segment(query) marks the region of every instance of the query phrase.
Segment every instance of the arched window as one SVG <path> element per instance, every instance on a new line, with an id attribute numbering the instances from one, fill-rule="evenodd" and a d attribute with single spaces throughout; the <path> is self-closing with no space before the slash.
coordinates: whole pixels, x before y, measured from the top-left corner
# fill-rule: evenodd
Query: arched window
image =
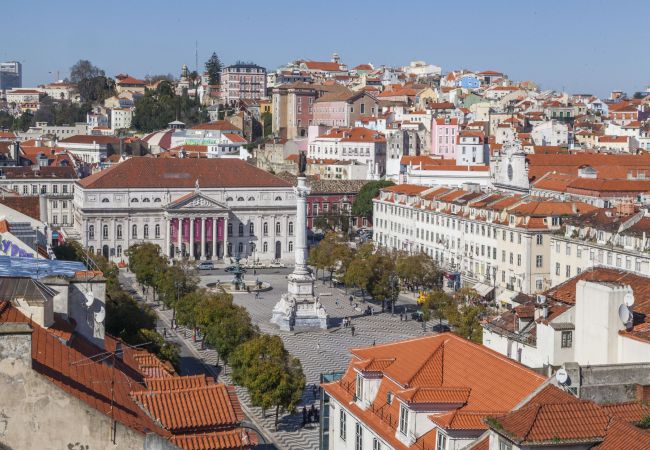
<path id="1" fill-rule="evenodd" d="M 88 239 L 90 240 L 94 240 L 94 234 L 95 228 L 94 230 L 94 225 L 90 225 L 88 228 Z"/>
<path id="2" fill-rule="evenodd" d="M 233 232 L 233 230 L 232 223 L 228 223 L 227 230 L 227 232 L 228 236 L 232 236 Z"/>
<path id="3" fill-rule="evenodd" d="M 117 257 L 121 257 L 122 255 L 122 246 L 120 245 L 117 246 L 116 255 Z"/>
<path id="4" fill-rule="evenodd" d="M 232 197 L 228 197 L 227 196 L 226 201 L 230 202 L 234 200 L 233 199 Z"/>
<path id="5" fill-rule="evenodd" d="M 253 201 L 256 199 L 252 196 L 251 195 L 248 199 L 248 201 Z"/>
<path id="6" fill-rule="evenodd" d="M 227 247 L 227 256 L 230 257 L 232 256 L 232 243 L 230 242 L 228 242 Z"/>
<path id="7" fill-rule="evenodd" d="M 275 229 L 276 235 L 279 235 L 281 232 L 281 226 L 280 222 L 276 222 L 276 226 Z"/>
<path id="8" fill-rule="evenodd" d="M 244 234 L 244 224 L 242 223 L 241 222 L 238 226 L 238 234 L 241 238 Z"/>
<path id="9" fill-rule="evenodd" d="M 289 222 L 288 227 L 288 233 L 291 237 L 293 235 L 294 231 L 294 226 L 293 222 Z"/>
<path id="10" fill-rule="evenodd" d="M 94 248 L 93 246 L 89 246 L 88 248 L 88 252 L 91 254 L 95 253 L 94 252 Z"/>
<path id="11" fill-rule="evenodd" d="M 268 242 L 264 242 L 263 245 L 263 252 L 268 252 Z"/>
<path id="12" fill-rule="evenodd" d="M 145 198 L 142 200 L 144 204 L 144 202 L 149 203 L 150 201 L 150 199 L 149 198 Z"/>
<path id="13" fill-rule="evenodd" d="M 137 238 L 137 226 L 138 225 L 134 224 L 132 226 L 132 238 Z"/>
<path id="14" fill-rule="evenodd" d="M 160 230 L 161 232 L 160 224 L 156 224 L 155 227 L 155 238 L 160 238 Z"/>
<path id="15" fill-rule="evenodd" d="M 291 241 L 289 241 L 288 245 L 288 249 L 290 252 L 293 251 L 293 242 Z"/>
<path id="16" fill-rule="evenodd" d="M 102 228 L 102 238 L 104 239 L 108 239 L 108 225 L 103 225 Z"/>
<path id="17" fill-rule="evenodd" d="M 159 198 L 155 198 L 154 201 L 156 203 L 160 203 L 161 201 L 161 199 Z"/>
<path id="18" fill-rule="evenodd" d="M 146 240 L 149 236 L 149 225 L 145 224 L 143 228 L 143 236 Z"/>
<path id="19" fill-rule="evenodd" d="M 280 196 L 276 196 L 275 199 L 275 201 L 282 201 L 282 197 Z"/>
<path id="20" fill-rule="evenodd" d="M 255 224 L 251 223 L 249 225 L 249 234 L 250 236 L 254 236 L 255 232 L 254 234 L 254 225 Z"/>
<path id="21" fill-rule="evenodd" d="M 109 203 L 109 199 L 107 198 L 103 198 L 101 202 L 104 203 Z"/>
<path id="22" fill-rule="evenodd" d="M 241 241 L 238 245 L 238 255 L 242 255 L 244 251 L 244 246 L 242 242 Z"/>
<path id="23" fill-rule="evenodd" d="M 244 197 L 239 197 L 238 196 L 237 201 L 244 201 Z"/>
<path id="24" fill-rule="evenodd" d="M 263 227 L 263 234 L 264 236 L 268 236 L 268 222 L 264 222 Z"/>
<path id="25" fill-rule="evenodd" d="M 133 198 L 131 201 L 131 203 L 137 203 L 140 201 L 136 198 Z"/>
<path id="26" fill-rule="evenodd" d="M 122 239 L 122 225 L 117 225 L 116 231 L 116 235 L 117 239 Z"/>

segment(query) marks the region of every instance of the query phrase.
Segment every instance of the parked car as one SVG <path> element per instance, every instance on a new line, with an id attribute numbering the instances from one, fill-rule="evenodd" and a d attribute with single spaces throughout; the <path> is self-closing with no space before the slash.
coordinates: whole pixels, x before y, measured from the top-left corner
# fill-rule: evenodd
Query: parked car
<path id="1" fill-rule="evenodd" d="M 213 262 L 209 261 L 204 261 L 202 262 L 201 262 L 195 267 L 199 270 L 212 270 L 214 269 L 214 265 Z"/>

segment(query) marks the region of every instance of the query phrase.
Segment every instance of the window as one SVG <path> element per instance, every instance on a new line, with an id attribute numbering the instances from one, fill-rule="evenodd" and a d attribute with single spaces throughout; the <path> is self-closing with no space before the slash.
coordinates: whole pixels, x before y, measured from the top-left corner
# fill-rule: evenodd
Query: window
<path id="1" fill-rule="evenodd" d="M 543 256 L 541 255 L 537 255 L 536 258 L 536 266 L 537 268 L 541 268 L 543 265 Z"/>
<path id="2" fill-rule="evenodd" d="M 58 224 L 58 215 L 54 214 L 56 215 L 53 215 L 52 223 L 55 225 Z"/>
<path id="3" fill-rule="evenodd" d="M 543 280 L 541 279 L 537 279 L 536 282 L 536 290 L 540 291 L 541 290 L 543 289 Z"/>
<path id="4" fill-rule="evenodd" d="M 288 246 L 288 251 L 291 252 L 294 250 L 294 246 L 292 241 L 289 241 Z"/>
<path id="5" fill-rule="evenodd" d="M 358 400 L 363 400 L 363 378 L 361 375 L 357 374 L 356 379 L 356 396 Z"/>
<path id="6" fill-rule="evenodd" d="M 161 229 L 159 224 L 156 224 L 155 227 L 155 238 L 160 238 L 160 231 Z"/>
<path id="7" fill-rule="evenodd" d="M 154 201 L 154 203 L 160 203 L 161 201 L 161 199 L 159 198 L 155 198 Z"/>
<path id="8" fill-rule="evenodd" d="M 268 244 L 269 243 L 265 242 L 263 244 L 263 252 L 268 252 Z"/>
<path id="9" fill-rule="evenodd" d="M 341 440 L 345 441 L 346 440 L 347 428 L 347 416 L 345 412 L 346 411 L 340 410 L 339 411 L 339 420 L 340 436 Z"/>
<path id="10" fill-rule="evenodd" d="M 560 263 L 556 263 L 556 265 L 555 272 L 558 277 L 560 274 L 561 268 Z"/>
<path id="11" fill-rule="evenodd" d="M 101 202 L 104 203 L 109 203 L 109 199 L 107 198 L 103 198 Z"/>
<path id="12" fill-rule="evenodd" d="M 570 265 L 566 265 L 566 267 L 565 274 L 567 278 L 570 278 L 571 276 L 571 267 Z"/>
<path id="13" fill-rule="evenodd" d="M 121 257 L 122 255 L 122 247 L 123 246 L 119 245 L 117 247 L 116 255 L 117 257 Z"/>
<path id="14" fill-rule="evenodd" d="M 510 443 L 503 440 L 499 440 L 499 450 L 512 450 L 512 446 Z"/>
<path id="15" fill-rule="evenodd" d="M 436 444 L 436 450 L 446 450 L 447 448 L 447 436 L 438 431 L 437 435 Z"/>
<path id="16" fill-rule="evenodd" d="M 132 238 L 137 238 L 137 225 L 135 224 L 133 225 L 132 226 Z"/>
<path id="17" fill-rule="evenodd" d="M 53 189 L 53 193 L 56 194 L 58 193 L 58 185 L 54 184 L 52 187 Z M 16 188 L 15 190 L 17 190 Z"/>
<path id="18" fill-rule="evenodd" d="M 281 226 L 280 222 L 276 222 L 275 231 L 276 235 L 279 235 L 281 231 Z"/>
<path id="19" fill-rule="evenodd" d="M 244 234 L 244 224 L 242 223 L 240 223 L 238 227 L 238 233 L 239 237 L 242 237 Z"/>
<path id="20" fill-rule="evenodd" d="M 355 450 L 362 450 L 363 448 L 363 430 L 362 425 L 358 422 L 357 421 L 355 428 Z"/>
<path id="21" fill-rule="evenodd" d="M 517 265 L 520 266 L 521 266 L 521 254 L 518 254 L 517 257 Z M 540 267 L 539 265 L 538 267 Z"/>
<path id="22" fill-rule="evenodd" d="M 88 238 L 89 240 L 93 240 L 94 238 L 94 225 L 90 225 L 88 228 Z"/>
<path id="23" fill-rule="evenodd" d="M 401 405 L 400 408 L 399 429 L 400 433 L 401 433 L 406 436 L 408 429 L 408 410 L 405 405 Z"/>
<path id="24" fill-rule="evenodd" d="M 571 348 L 572 346 L 572 331 L 562 331 L 561 338 L 561 347 L 564 348 Z"/>
<path id="25" fill-rule="evenodd" d="M 373 438 L 373 450 L 381 450 L 381 445 L 380 441 L 376 438 Z"/>
<path id="26" fill-rule="evenodd" d="M 249 225 L 249 234 L 250 236 L 254 236 L 255 232 L 254 231 L 254 225 L 255 224 L 251 223 Z"/>
<path id="27" fill-rule="evenodd" d="M 268 236 L 268 222 L 264 222 L 263 227 L 263 234 L 264 236 Z"/>
<path id="28" fill-rule="evenodd" d="M 227 230 L 227 234 L 230 238 L 233 234 L 233 232 L 232 223 L 228 223 Z"/>
<path id="29" fill-rule="evenodd" d="M 289 236 L 292 236 L 294 231 L 294 226 L 293 222 L 289 222 L 288 227 L 288 232 Z"/>
<path id="30" fill-rule="evenodd" d="M 117 225 L 116 232 L 116 238 L 118 239 L 122 239 L 122 225 Z"/>
<path id="31" fill-rule="evenodd" d="M 242 242 L 241 241 L 238 245 L 238 255 L 242 255 L 244 252 L 244 246 Z"/>
<path id="32" fill-rule="evenodd" d="M 147 224 L 145 224 L 143 228 L 143 235 L 144 239 L 147 239 L 149 236 L 149 225 Z"/>
<path id="33" fill-rule="evenodd" d="M 536 237 L 536 244 L 538 245 L 542 245 L 543 243 L 543 235 L 541 234 L 537 234 Z"/>
<path id="34" fill-rule="evenodd" d="M 108 225 L 103 225 L 102 228 L 102 238 L 104 239 L 108 239 Z"/>
<path id="35" fill-rule="evenodd" d="M 133 198 L 131 201 L 131 203 L 137 203 L 140 201 L 136 198 Z"/>

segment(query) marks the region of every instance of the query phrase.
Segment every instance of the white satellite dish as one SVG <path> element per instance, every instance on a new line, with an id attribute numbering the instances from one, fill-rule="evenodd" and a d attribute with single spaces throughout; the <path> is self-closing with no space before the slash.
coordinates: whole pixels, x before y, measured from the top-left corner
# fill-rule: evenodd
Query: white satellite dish
<path id="1" fill-rule="evenodd" d="M 633 316 L 629 309 L 626 305 L 623 304 L 619 306 L 618 314 L 621 321 L 626 327 L 630 326 L 632 321 Z"/>
<path id="2" fill-rule="evenodd" d="M 91 307 L 93 303 L 95 298 L 92 292 L 92 290 L 86 290 L 85 292 L 84 290 L 85 304 L 87 308 L 90 308 Z"/>
<path id="3" fill-rule="evenodd" d="M 555 375 L 556 379 L 559 384 L 564 385 L 567 383 L 569 377 L 567 372 L 564 368 L 560 368 L 556 373 Z"/>
<path id="4" fill-rule="evenodd" d="M 626 306 L 631 307 L 633 306 L 635 301 L 634 296 L 632 292 L 628 292 L 624 297 L 624 302 Z"/>
<path id="5" fill-rule="evenodd" d="M 95 321 L 98 323 L 102 323 L 104 321 L 105 317 L 105 311 L 104 307 L 101 307 L 99 311 L 95 313 L 94 314 Z"/>

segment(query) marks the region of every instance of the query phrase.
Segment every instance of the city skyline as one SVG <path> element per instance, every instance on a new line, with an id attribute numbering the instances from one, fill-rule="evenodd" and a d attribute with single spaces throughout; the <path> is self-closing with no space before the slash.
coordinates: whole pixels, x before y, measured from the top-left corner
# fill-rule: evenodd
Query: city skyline
<path id="1" fill-rule="evenodd" d="M 321 11 L 294 1 L 280 5 L 254 1 L 244 12 L 235 4 L 217 6 L 201 1 L 191 14 L 163 11 L 156 2 L 142 1 L 132 5 L 127 15 L 124 10 L 104 11 L 84 10 L 81 1 L 70 1 L 65 9 L 41 0 L 24 4 L 10 0 L 4 6 L 7 17 L 18 17 L 36 9 L 41 12 L 30 20 L 34 29 L 51 30 L 58 38 L 50 40 L 36 39 L 23 32 L 17 22 L 9 23 L 0 52 L 0 61 L 17 60 L 24 64 L 23 86 L 34 86 L 69 76 L 69 68 L 80 59 L 88 59 L 111 75 L 127 73 L 137 76 L 171 73 L 178 77 L 182 64 L 195 68 L 195 50 L 197 42 L 199 70 L 214 50 L 225 65 L 241 60 L 250 60 L 271 70 L 297 59 L 328 60 L 335 51 L 349 67 L 369 62 L 376 65 L 399 66 L 418 59 L 441 66 L 444 72 L 455 69 L 504 71 L 512 80 L 534 80 L 543 89 L 565 90 L 572 93 L 587 92 L 602 96 L 619 89 L 632 93 L 649 85 L 650 62 L 636 56 L 635 46 L 650 39 L 650 31 L 643 21 L 650 11 L 650 5 L 640 2 L 615 3 L 578 1 L 567 4 L 552 0 L 532 9 L 512 4 L 487 5 L 476 2 L 465 3 L 462 10 L 449 4 L 431 5 L 424 2 L 411 4 L 409 11 L 384 2 L 373 3 L 373 11 L 364 5 L 331 2 Z M 614 34 L 606 30 L 621 30 Z M 52 26 L 57 23 L 71 26 Z"/>

